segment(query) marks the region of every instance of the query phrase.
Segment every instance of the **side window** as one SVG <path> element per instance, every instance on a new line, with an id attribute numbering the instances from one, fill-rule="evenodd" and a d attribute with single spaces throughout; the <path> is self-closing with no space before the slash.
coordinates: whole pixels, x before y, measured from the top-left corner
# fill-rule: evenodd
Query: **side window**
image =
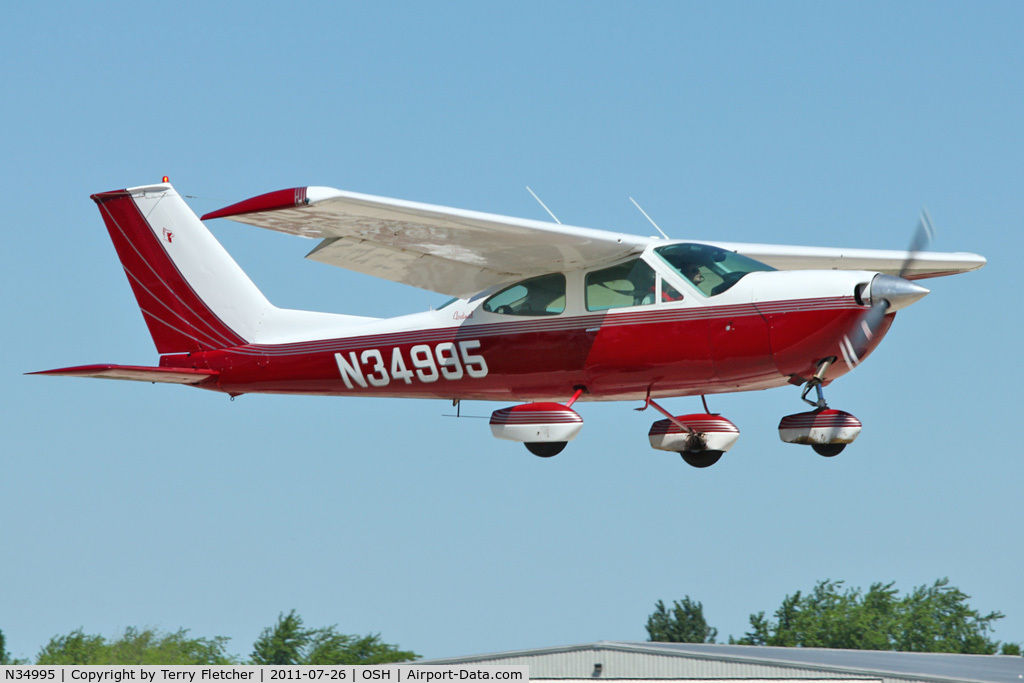
<path id="1" fill-rule="evenodd" d="M 673 286 L 663 279 L 661 279 L 661 298 L 662 302 L 667 302 L 680 301 L 684 299 L 684 296 L 676 290 Z"/>
<path id="2" fill-rule="evenodd" d="M 597 311 L 615 308 L 651 304 L 655 302 L 655 274 L 652 268 L 641 259 L 631 261 L 608 268 L 586 274 L 585 285 L 586 308 L 590 311 Z"/>
<path id="3" fill-rule="evenodd" d="M 535 316 L 556 315 L 564 312 L 566 283 L 564 274 L 553 274 L 525 280 L 504 289 L 488 298 L 482 305 L 483 310 L 494 313 L 510 315 Z"/>

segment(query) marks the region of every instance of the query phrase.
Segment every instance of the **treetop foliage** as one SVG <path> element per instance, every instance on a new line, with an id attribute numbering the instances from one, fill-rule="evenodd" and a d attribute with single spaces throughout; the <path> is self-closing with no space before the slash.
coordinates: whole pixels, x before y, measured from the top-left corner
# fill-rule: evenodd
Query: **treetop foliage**
<path id="1" fill-rule="evenodd" d="M 254 646 L 250 659 L 251 664 L 270 664 L 363 665 L 410 661 L 420 657 L 415 652 L 398 650 L 398 646 L 382 642 L 378 633 L 363 636 L 340 634 L 335 625 L 314 629 L 306 629 L 300 616 L 293 610 L 286 615 L 281 613 L 275 625 L 264 629 Z"/>
<path id="2" fill-rule="evenodd" d="M 858 588 L 844 589 L 843 581 L 820 580 L 810 592 L 787 595 L 771 620 L 762 612 L 750 615 L 751 630 L 738 640 L 729 639 L 730 643 L 753 645 L 982 654 L 993 654 L 1000 650 L 1000 643 L 989 637 L 994 622 L 1005 616 L 997 611 L 984 615 L 968 606 L 969 596 L 949 584 L 947 577 L 900 596 L 893 583 L 875 583 L 865 592 Z M 666 642 L 713 642 L 717 632 L 705 622 L 701 603 L 692 601 L 688 595 L 682 602 L 676 601 L 671 611 L 659 600 L 647 623 L 650 640 Z M 1021 654 L 1019 644 L 1002 644 L 1002 654 Z"/>
<path id="3" fill-rule="evenodd" d="M 254 644 L 250 660 L 227 654 L 226 647 L 229 639 L 225 637 L 203 638 L 190 638 L 186 629 L 170 633 L 162 633 L 153 629 L 127 628 L 123 634 L 111 640 L 99 635 L 86 634 L 80 627 L 66 635 L 54 636 L 38 653 L 35 663 L 42 665 L 154 664 L 162 665 L 273 664 L 344 664 L 359 665 L 409 661 L 420 657 L 416 653 L 382 642 L 378 633 L 361 636 L 338 633 L 336 626 L 309 629 L 304 627 L 301 617 L 293 610 L 286 615 L 281 614 L 274 626 L 266 628 Z M 3 635 L 0 631 L 0 664 L 23 663 L 12 660 L 4 648 Z"/>
<path id="4" fill-rule="evenodd" d="M 717 636 L 717 629 L 709 627 L 704 617 L 702 603 L 693 601 L 687 594 L 682 601 L 674 601 L 671 613 L 660 599 L 656 604 L 655 612 L 649 616 L 646 627 L 650 641 L 663 642 L 714 643 Z"/>
<path id="5" fill-rule="evenodd" d="M 225 652 L 226 643 L 229 639 L 225 637 L 203 638 L 189 638 L 184 628 L 172 633 L 161 633 L 153 629 L 140 630 L 130 627 L 120 636 L 110 642 L 100 635 L 87 635 L 80 628 L 64 636 L 54 636 L 37 654 L 36 664 L 47 665 L 72 664 L 89 665 L 112 664 L 209 665 L 239 663 Z"/>
<path id="6" fill-rule="evenodd" d="M 930 586 L 919 586 L 901 598 L 893 583 L 873 583 L 866 593 L 858 588 L 843 589 L 843 581 L 820 580 L 808 594 L 798 592 L 786 596 L 774 614 L 775 620 L 769 620 L 762 611 L 750 616 L 751 630 L 736 642 L 740 644 L 804 647 L 962 653 L 967 654 L 995 654 L 1000 644 L 988 637 L 994 622 L 1005 616 L 997 611 L 984 615 L 968 606 L 969 596 L 949 584 L 948 577 L 936 581 Z"/>

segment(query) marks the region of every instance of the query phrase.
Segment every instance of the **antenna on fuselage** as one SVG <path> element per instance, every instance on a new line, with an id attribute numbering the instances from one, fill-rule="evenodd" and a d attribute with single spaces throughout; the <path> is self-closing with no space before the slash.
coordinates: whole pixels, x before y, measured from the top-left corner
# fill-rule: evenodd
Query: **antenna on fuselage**
<path id="1" fill-rule="evenodd" d="M 670 239 L 666 233 L 664 232 L 632 197 L 629 197 L 630 200 L 643 215 L 658 231 L 665 239 Z"/>
<path id="2" fill-rule="evenodd" d="M 552 218 L 554 221 L 560 225 L 562 224 L 561 222 L 532 190 L 529 186 L 525 186 L 527 190 L 542 207 Z"/>

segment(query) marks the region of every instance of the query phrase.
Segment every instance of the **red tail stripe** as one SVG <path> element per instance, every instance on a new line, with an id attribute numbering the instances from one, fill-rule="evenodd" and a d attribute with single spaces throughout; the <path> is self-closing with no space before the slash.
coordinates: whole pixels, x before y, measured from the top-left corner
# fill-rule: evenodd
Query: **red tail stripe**
<path id="1" fill-rule="evenodd" d="M 94 195 L 108 230 L 159 353 L 164 354 L 208 350 L 242 345 L 246 342 L 214 315 L 180 273 L 130 194 L 124 190 Z"/>
<path id="2" fill-rule="evenodd" d="M 133 286 L 133 291 L 136 286 L 143 290 L 157 303 L 177 319 L 181 325 L 172 324 L 152 311 L 144 308 L 140 300 L 140 308 L 145 316 L 185 337 L 194 341 L 201 348 L 223 348 L 237 346 L 238 342 L 233 339 L 224 337 L 217 334 L 217 330 L 211 330 L 209 334 L 204 334 L 205 339 L 195 336 L 203 332 L 194 329 L 190 331 L 181 328 L 192 326 L 191 322 L 159 298 L 156 294 L 143 284 L 141 280 L 126 267 L 124 267 L 125 272 Z M 174 298 L 184 306 L 188 306 L 175 293 Z M 167 282 L 161 282 L 166 288 L 171 289 Z"/>

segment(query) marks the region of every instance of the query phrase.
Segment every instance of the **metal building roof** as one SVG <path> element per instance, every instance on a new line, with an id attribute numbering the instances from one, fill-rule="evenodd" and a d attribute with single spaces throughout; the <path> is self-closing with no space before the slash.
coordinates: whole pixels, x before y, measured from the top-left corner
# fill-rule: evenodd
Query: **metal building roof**
<path id="1" fill-rule="evenodd" d="M 595 643 L 419 661 L 420 664 L 529 664 L 531 679 L 666 679 L 687 680 L 740 678 L 751 679 L 815 679 L 836 680 L 865 679 L 890 683 L 1024 683 L 1024 657 L 1012 656 L 771 647 L 713 644 L 599 641 Z"/>

